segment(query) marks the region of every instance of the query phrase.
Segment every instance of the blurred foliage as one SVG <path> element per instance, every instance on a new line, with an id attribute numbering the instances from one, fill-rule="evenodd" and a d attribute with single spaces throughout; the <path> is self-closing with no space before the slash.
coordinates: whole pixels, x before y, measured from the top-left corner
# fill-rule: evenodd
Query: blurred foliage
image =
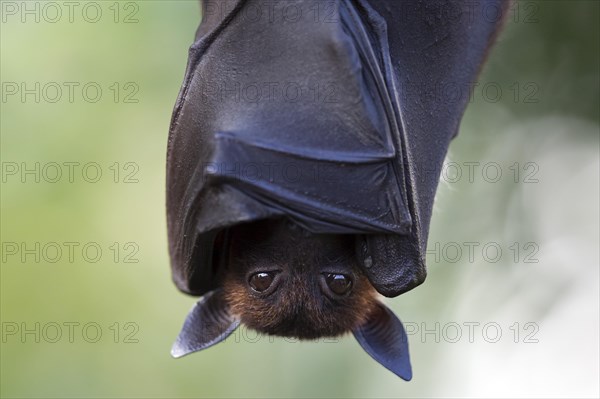
<path id="1" fill-rule="evenodd" d="M 3 245 L 1 276 L 1 315 L 3 326 L 0 368 L 1 397 L 377 397 L 598 395 L 598 243 L 599 3 L 595 1 L 518 1 L 521 11 L 534 4 L 534 21 L 512 14 L 480 79 L 481 85 L 495 81 L 504 91 L 498 102 L 486 100 L 477 89 L 450 153 L 450 162 L 500 163 L 506 177 L 493 185 L 480 179 L 441 183 L 430 235 L 430 246 L 452 242 L 500 243 L 505 255 L 497 263 L 482 260 L 482 255 L 452 263 L 434 251 L 428 255 L 429 277 L 422 287 L 388 302 L 405 322 L 433 329 L 434 323 L 497 322 L 502 327 L 503 339 L 493 345 L 476 335 L 472 344 L 464 336 L 457 344 L 419 333 L 410 336 L 415 379 L 405 384 L 370 359 L 350 337 L 332 342 L 296 342 L 258 337 L 244 329 L 226 344 L 176 361 L 170 358 L 169 349 L 194 299 L 180 294 L 171 282 L 166 240 L 164 193 L 166 140 L 171 113 L 183 77 L 187 55 L 200 15 L 196 1 L 139 1 L 134 23 L 121 23 L 129 11 L 126 1 L 119 3 L 119 23 L 114 23 L 113 2 L 100 2 L 104 15 L 98 23 L 88 23 L 76 14 L 72 24 L 64 17 L 56 24 L 4 15 L 0 31 L 0 81 L 17 83 L 80 82 L 73 102 L 19 101 L 19 96 L 1 102 L 1 154 L 3 166 L 74 162 L 99 164 L 103 174 L 98 183 L 85 182 L 78 167 L 72 184 L 65 176 L 56 183 L 10 175 L 2 185 L 1 242 L 22 244 L 79 243 L 71 263 L 66 253 L 55 263 L 7 254 Z M 537 344 L 514 343 L 510 325 L 534 321 L 539 328 Z M 522 173 L 527 162 L 538 164 L 537 184 L 515 183 L 509 167 L 517 162 Z M 524 263 L 524 248 L 515 262 L 509 248 L 514 242 L 538 244 L 537 263 Z M 87 82 L 97 82 L 104 91 L 97 103 L 83 101 L 80 88 Z M 98 243 L 103 252 L 98 262 L 86 261 L 80 249 L 88 242 Z M 34 329 L 39 322 L 40 343 L 34 335 L 6 335 L 10 327 Z M 137 103 L 123 103 L 127 81 L 138 86 Z M 88 323 L 97 323 L 103 334 L 94 344 L 94 324 L 84 338 L 81 328 Z M 62 325 L 62 338 L 50 343 L 53 323 Z M 136 263 L 125 263 L 125 256 L 137 247 Z M 67 322 L 79 323 L 69 343 Z M 111 87 L 116 81 L 121 91 L 115 104 Z M 123 182 L 131 171 L 138 182 Z M 515 101 L 513 84 L 521 89 Z"/>

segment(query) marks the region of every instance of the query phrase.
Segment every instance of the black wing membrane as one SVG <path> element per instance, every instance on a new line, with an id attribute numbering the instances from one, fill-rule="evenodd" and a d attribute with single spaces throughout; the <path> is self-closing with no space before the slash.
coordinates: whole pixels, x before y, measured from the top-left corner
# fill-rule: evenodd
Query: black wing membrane
<path id="1" fill-rule="evenodd" d="M 287 217 L 314 233 L 357 234 L 357 248 L 365 272 L 376 289 L 385 296 L 394 297 L 420 284 L 426 276 L 424 257 L 433 202 L 443 161 L 451 139 L 455 136 L 470 90 L 498 24 L 488 8 L 504 9 L 504 0 L 472 2 L 455 1 L 335 0 L 327 2 L 335 17 L 332 21 L 315 13 L 324 2 L 316 1 L 269 2 L 272 17 L 250 18 L 249 7 L 261 2 L 208 0 L 204 3 L 204 17 L 190 51 L 185 80 L 172 117 L 167 158 L 167 204 L 169 243 L 173 278 L 180 290 L 197 296 L 217 288 L 219 258 L 227 239 L 216 239 L 235 224 L 273 217 Z M 294 20 L 277 20 L 292 3 L 296 8 Z"/>

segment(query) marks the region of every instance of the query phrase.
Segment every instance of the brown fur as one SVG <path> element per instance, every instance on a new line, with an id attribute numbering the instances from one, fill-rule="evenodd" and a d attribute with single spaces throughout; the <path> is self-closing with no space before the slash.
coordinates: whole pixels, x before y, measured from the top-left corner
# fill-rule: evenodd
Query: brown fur
<path id="1" fill-rule="evenodd" d="M 283 220 L 265 220 L 235 227 L 232 233 L 232 242 L 230 250 L 228 267 L 224 280 L 224 297 L 231 313 L 240 318 L 245 325 L 262 333 L 304 339 L 314 339 L 325 336 L 336 336 L 352 330 L 364 323 L 377 306 L 376 292 L 359 268 L 354 255 L 354 235 L 323 235 L 311 234 L 294 224 Z M 353 283 L 349 294 L 340 297 L 330 292 L 323 279 L 323 273 L 341 273 L 352 278 Z M 272 285 L 275 289 L 259 293 L 253 291 L 247 281 L 253 273 L 276 270 L 278 274 Z"/>

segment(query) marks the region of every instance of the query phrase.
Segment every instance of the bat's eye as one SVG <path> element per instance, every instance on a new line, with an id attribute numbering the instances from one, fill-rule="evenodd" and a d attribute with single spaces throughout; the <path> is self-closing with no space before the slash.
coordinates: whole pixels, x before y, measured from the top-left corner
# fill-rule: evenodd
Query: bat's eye
<path id="1" fill-rule="evenodd" d="M 252 289 L 260 293 L 266 291 L 272 284 L 275 277 L 275 273 L 271 272 L 259 272 L 250 276 L 249 283 Z"/>
<path id="2" fill-rule="evenodd" d="M 352 286 L 352 280 L 347 276 L 340 274 L 329 273 L 325 275 L 325 280 L 330 290 L 334 293 L 338 295 L 344 295 L 349 292 Z"/>

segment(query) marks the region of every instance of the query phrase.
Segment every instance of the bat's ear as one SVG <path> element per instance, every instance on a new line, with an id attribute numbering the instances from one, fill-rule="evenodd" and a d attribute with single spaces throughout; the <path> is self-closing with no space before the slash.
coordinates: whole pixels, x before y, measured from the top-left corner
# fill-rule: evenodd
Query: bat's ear
<path id="1" fill-rule="evenodd" d="M 400 320 L 396 317 L 392 311 L 383 304 L 379 303 L 376 310 L 372 312 L 368 319 L 364 324 L 353 330 L 353 334 L 359 343 L 368 354 L 379 363 L 398 376 L 407 381 L 411 380 L 412 376 L 412 371 L 409 354 L 407 336 L 404 328 Z"/>
<path id="2" fill-rule="evenodd" d="M 239 325 L 241 321 L 230 315 L 228 307 L 224 300 L 222 299 L 220 291 L 211 291 L 202 298 L 194 307 L 188 315 L 186 319 L 179 335 L 171 350 L 171 355 L 176 358 L 198 351 L 205 349 L 222 341 L 228 337 Z"/>

